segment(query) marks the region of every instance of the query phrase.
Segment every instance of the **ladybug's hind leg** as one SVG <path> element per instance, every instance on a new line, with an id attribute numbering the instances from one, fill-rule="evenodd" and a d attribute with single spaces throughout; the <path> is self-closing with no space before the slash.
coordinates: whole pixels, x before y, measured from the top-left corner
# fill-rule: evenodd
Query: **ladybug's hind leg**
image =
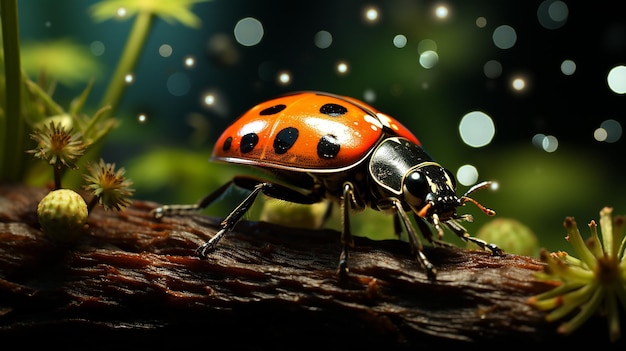
<path id="1" fill-rule="evenodd" d="M 221 238 L 228 232 L 232 230 L 237 223 L 250 208 L 259 194 L 261 192 L 270 197 L 301 204 L 312 204 L 320 201 L 319 197 L 315 194 L 304 194 L 290 188 L 273 183 L 260 181 L 254 178 L 244 177 L 237 177 L 233 179 L 233 183 L 240 187 L 251 190 L 249 195 L 220 223 L 221 228 L 212 238 L 202 245 L 196 251 L 200 257 L 206 257 L 208 252 L 213 250 Z"/>
<path id="2" fill-rule="evenodd" d="M 237 223 L 250 208 L 259 194 L 263 193 L 267 196 L 292 202 L 304 204 L 312 204 L 320 201 L 319 195 L 314 193 L 306 194 L 297 191 L 274 183 L 264 181 L 250 177 L 241 176 L 236 177 L 202 199 L 198 203 L 191 205 L 166 205 L 153 210 L 153 216 L 158 219 L 166 215 L 181 214 L 205 209 L 224 194 L 228 188 L 234 185 L 244 189 L 250 190 L 250 192 L 241 202 L 220 224 L 220 229 L 212 238 L 196 249 L 196 253 L 201 257 L 206 257 L 209 251 L 213 250 L 224 235 L 228 232 L 232 230 Z"/>
<path id="3" fill-rule="evenodd" d="M 202 210 L 206 208 L 210 205 L 217 199 L 221 196 L 231 187 L 233 180 L 231 180 L 203 198 L 195 204 L 182 204 L 166 205 L 158 207 L 151 211 L 152 216 L 156 219 L 162 218 L 166 216 L 190 213 Z"/>

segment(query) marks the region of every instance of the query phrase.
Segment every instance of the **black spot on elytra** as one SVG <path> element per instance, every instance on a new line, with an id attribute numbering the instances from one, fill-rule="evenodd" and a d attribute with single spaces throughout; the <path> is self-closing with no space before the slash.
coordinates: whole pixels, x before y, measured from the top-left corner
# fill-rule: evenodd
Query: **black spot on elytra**
<path id="1" fill-rule="evenodd" d="M 231 147 L 232 141 L 232 137 L 228 137 L 224 142 L 222 146 L 223 151 L 229 151 Z"/>
<path id="2" fill-rule="evenodd" d="M 252 151 L 257 144 L 259 140 L 258 134 L 254 133 L 248 133 L 242 137 L 240 145 L 240 151 L 243 153 L 247 153 Z"/>
<path id="3" fill-rule="evenodd" d="M 337 156 L 338 152 L 339 152 L 340 146 L 335 136 L 330 134 L 322 137 L 319 141 L 317 145 L 317 152 L 319 157 L 325 159 L 331 159 Z"/>
<path id="4" fill-rule="evenodd" d="M 340 116 L 348 112 L 347 108 L 341 105 L 332 103 L 328 103 L 320 107 L 320 113 L 328 115 L 334 117 Z"/>
<path id="5" fill-rule="evenodd" d="M 276 154 L 284 154 L 293 146 L 297 139 L 299 134 L 298 129 L 291 127 L 287 127 L 278 132 L 274 140 L 273 144 L 274 150 Z"/>
<path id="6" fill-rule="evenodd" d="M 277 113 L 278 113 L 286 108 L 286 105 L 282 104 L 279 104 L 274 106 L 263 109 L 259 114 L 262 115 L 273 115 Z"/>

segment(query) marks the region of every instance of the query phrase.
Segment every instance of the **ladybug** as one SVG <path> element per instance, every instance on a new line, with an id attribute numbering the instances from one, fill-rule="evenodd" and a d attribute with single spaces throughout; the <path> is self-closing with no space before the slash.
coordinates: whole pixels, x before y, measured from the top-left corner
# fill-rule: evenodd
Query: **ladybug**
<path id="1" fill-rule="evenodd" d="M 395 230 L 397 235 L 406 230 L 410 245 L 419 263 L 431 280 L 436 278 L 436 270 L 422 251 L 422 245 L 408 214 L 412 213 L 423 236 L 432 244 L 446 244 L 432 237 L 432 226 L 441 240 L 444 226 L 448 228 L 463 240 L 473 242 L 496 255 L 504 254 L 498 247 L 473 237 L 459 224 L 459 219 L 471 220 L 471 215 L 458 215 L 455 210 L 467 202 L 473 203 L 489 216 L 496 213 L 469 197 L 470 192 L 490 186 L 491 182 L 478 183 L 459 198 L 456 193 L 456 181 L 451 172 L 436 162 L 425 152 L 416 136 L 398 121 L 353 98 L 322 92 L 311 91 L 290 94 L 261 103 L 246 112 L 223 132 L 215 144 L 211 160 L 223 162 L 249 165 L 269 171 L 278 182 L 247 176 L 237 176 L 193 205 L 168 205 L 156 208 L 152 213 L 155 218 L 206 208 L 233 185 L 250 191 L 246 198 L 221 222 L 219 231 L 195 252 L 204 259 L 225 234 L 229 232 L 249 209 L 259 194 L 296 203 L 311 204 L 323 201 L 341 206 L 342 226 L 341 240 L 342 246 L 338 268 L 341 276 L 348 271 L 348 250 L 353 244 L 349 221 L 350 211 L 362 211 L 367 207 L 394 215 Z"/>

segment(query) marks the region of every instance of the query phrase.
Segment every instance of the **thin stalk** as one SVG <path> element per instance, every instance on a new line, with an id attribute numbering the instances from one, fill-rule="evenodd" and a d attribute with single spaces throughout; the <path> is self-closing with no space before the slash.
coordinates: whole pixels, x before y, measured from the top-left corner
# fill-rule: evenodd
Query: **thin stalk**
<path id="1" fill-rule="evenodd" d="M 98 204 L 99 200 L 99 196 L 94 195 L 93 197 L 88 204 L 87 210 L 88 208 L 88 213 L 91 213 L 92 209 Z"/>
<path id="2" fill-rule="evenodd" d="M 106 115 L 115 114 L 120 101 L 127 85 L 125 81 L 126 75 L 133 72 L 138 61 L 141 53 L 144 47 L 154 19 L 153 13 L 148 11 L 140 11 L 137 15 L 124 49 L 122 55 L 102 100 L 100 106 L 110 105 L 112 109 L 98 117 L 101 118 Z"/>
<path id="3" fill-rule="evenodd" d="M 0 0 L 2 15 L 2 29 L 6 86 L 6 100 L 5 123 L 4 130 L 2 130 L 4 142 L 0 170 L 0 181 L 14 182 L 19 180 L 22 174 L 24 155 L 23 145 L 24 141 L 25 124 L 21 115 L 21 95 L 22 91 L 20 54 L 17 0 Z"/>
<path id="4" fill-rule="evenodd" d="M 56 164 L 53 166 L 55 190 L 61 189 L 62 167 L 61 165 Z"/>

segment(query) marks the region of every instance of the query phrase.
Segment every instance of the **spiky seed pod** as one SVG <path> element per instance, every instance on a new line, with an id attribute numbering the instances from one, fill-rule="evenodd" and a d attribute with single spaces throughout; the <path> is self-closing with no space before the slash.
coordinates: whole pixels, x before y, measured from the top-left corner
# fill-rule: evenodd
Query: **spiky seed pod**
<path id="1" fill-rule="evenodd" d="M 72 129 L 68 130 L 63 125 L 51 122 L 40 129 L 36 129 L 31 135 L 31 138 L 37 142 L 37 148 L 27 151 L 34 154 L 34 157 L 45 160 L 56 168 L 60 168 L 63 166 L 74 169 L 76 168 L 75 163 L 85 151 L 86 146 L 83 141 L 80 133 L 74 133 Z"/>
<path id="2" fill-rule="evenodd" d="M 115 164 L 107 163 L 100 159 L 99 163 L 93 163 L 86 166 L 89 173 L 82 177 L 89 183 L 83 187 L 93 193 L 95 201 L 99 202 L 106 210 L 110 209 L 121 210 L 131 204 L 129 197 L 133 194 L 134 190 L 130 188 L 132 181 L 124 177 L 125 170 L 122 168 L 115 170 Z M 93 207 L 96 202 L 91 202 L 89 208 Z"/>

